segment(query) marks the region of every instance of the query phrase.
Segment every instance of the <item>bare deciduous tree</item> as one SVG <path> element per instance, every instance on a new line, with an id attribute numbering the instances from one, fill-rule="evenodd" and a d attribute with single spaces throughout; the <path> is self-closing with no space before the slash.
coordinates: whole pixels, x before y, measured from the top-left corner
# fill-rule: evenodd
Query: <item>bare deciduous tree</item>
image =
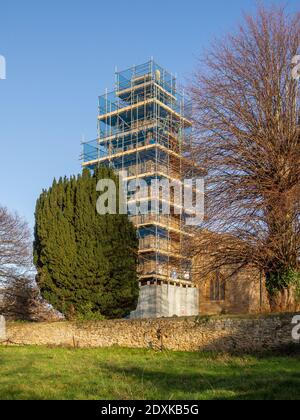
<path id="1" fill-rule="evenodd" d="M 191 87 L 191 96 L 194 106 L 195 133 L 189 154 L 206 170 L 206 218 L 202 234 L 197 234 L 194 252 L 200 256 L 202 273 L 229 266 L 237 268 L 250 264 L 255 265 L 266 274 L 270 302 L 273 310 L 295 309 L 295 291 L 300 289 L 299 266 L 300 232 L 299 210 L 300 196 L 300 139 L 298 127 L 299 105 L 299 92 L 296 81 L 292 77 L 292 59 L 298 52 L 300 45 L 300 13 L 289 16 L 284 9 L 274 8 L 268 10 L 260 7 L 256 17 L 247 16 L 237 32 L 228 36 L 225 40 L 215 42 L 211 51 L 206 54 L 195 74 Z"/>
<path id="2" fill-rule="evenodd" d="M 32 251 L 30 231 L 26 222 L 21 219 L 18 215 L 12 214 L 5 208 L 0 206 L 0 285 L 6 283 L 13 276 L 18 276 L 29 269 L 32 265 Z"/>
<path id="3" fill-rule="evenodd" d="M 6 208 L 0 206 L 0 312 L 10 319 L 35 320 L 44 318 L 41 314 L 51 311 L 47 306 L 40 298 L 39 292 L 34 284 L 34 277 L 32 271 L 32 241 L 29 229 L 27 223 L 21 219 L 18 215 L 10 213 Z"/>
<path id="4" fill-rule="evenodd" d="M 2 292 L 0 298 L 0 311 L 8 320 L 18 320 L 34 322 L 55 321 L 63 318 L 57 311 L 56 311 L 42 298 L 39 290 L 32 277 L 28 276 L 26 277 L 16 276 L 10 278 Z"/>

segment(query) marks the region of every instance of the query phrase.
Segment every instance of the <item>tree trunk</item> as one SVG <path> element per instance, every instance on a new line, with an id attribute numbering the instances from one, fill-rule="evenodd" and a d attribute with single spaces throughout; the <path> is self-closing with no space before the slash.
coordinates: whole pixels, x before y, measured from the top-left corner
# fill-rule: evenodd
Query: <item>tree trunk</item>
<path id="1" fill-rule="evenodd" d="M 300 310 L 300 300 L 296 292 L 296 288 L 293 286 L 289 288 L 279 291 L 273 295 L 269 295 L 269 299 L 271 310 L 271 312 L 277 313 L 286 312 L 295 312 Z"/>

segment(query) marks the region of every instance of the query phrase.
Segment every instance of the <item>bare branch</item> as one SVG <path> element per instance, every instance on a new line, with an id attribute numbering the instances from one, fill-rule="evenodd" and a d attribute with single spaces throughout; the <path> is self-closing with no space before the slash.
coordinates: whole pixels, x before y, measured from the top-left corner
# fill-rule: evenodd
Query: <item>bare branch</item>
<path id="1" fill-rule="evenodd" d="M 190 87 L 191 98 L 194 105 L 194 119 L 195 131 L 189 153 L 206 172 L 206 218 L 202 234 L 198 232 L 193 252 L 201 262 L 196 269 L 203 274 L 221 267 L 242 267 L 250 263 L 267 273 L 288 270 L 299 270 L 300 228 L 300 140 L 298 122 L 300 99 L 297 83 L 292 76 L 292 59 L 297 53 L 300 46 L 300 12 L 288 17 L 284 9 L 274 8 L 270 10 L 260 8 L 256 17 L 246 16 L 245 20 L 236 33 L 228 36 L 225 40 L 216 42 L 201 62 Z"/>

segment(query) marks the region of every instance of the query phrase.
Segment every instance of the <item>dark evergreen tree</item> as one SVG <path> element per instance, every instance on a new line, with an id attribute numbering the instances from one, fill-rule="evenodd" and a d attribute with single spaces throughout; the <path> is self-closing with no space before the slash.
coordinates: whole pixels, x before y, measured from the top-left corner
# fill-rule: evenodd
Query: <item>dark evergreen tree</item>
<path id="1" fill-rule="evenodd" d="M 52 187 L 47 191 L 43 191 L 37 202 L 35 218 L 36 216 L 34 251 L 34 259 L 37 270 L 37 281 L 43 297 L 58 310 L 68 317 L 96 318 L 101 315 L 110 318 L 124 317 L 136 308 L 138 293 L 138 284 L 136 271 L 138 242 L 135 228 L 126 215 L 110 215 L 100 216 L 95 209 L 98 196 L 96 186 L 99 179 L 108 178 L 114 180 L 118 187 L 118 179 L 110 169 L 99 168 L 92 174 L 88 169 L 76 178 L 54 180 Z"/>

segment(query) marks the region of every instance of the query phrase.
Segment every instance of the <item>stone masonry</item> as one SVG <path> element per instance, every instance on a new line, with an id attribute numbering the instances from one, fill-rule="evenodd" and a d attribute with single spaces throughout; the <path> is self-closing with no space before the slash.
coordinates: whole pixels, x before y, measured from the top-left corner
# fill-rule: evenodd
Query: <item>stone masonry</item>
<path id="1" fill-rule="evenodd" d="M 6 340 L 6 324 L 5 319 L 1 314 L 0 316 L 0 342 Z"/>
<path id="2" fill-rule="evenodd" d="M 245 352 L 270 350 L 293 344 L 292 323 L 293 313 L 283 315 L 268 315 L 237 317 L 197 317 L 162 319 L 105 321 L 99 322 L 79 322 L 33 323 L 29 324 L 7 323 L 7 339 L 10 344 L 23 345 L 65 346 L 92 348 L 118 346 L 132 348 L 151 348 L 160 350 L 193 351 Z"/>

